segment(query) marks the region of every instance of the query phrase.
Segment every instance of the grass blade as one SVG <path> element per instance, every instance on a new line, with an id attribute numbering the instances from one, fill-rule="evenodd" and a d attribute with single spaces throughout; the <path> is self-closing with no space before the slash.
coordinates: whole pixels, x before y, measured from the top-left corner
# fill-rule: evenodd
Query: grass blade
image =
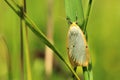
<path id="1" fill-rule="evenodd" d="M 76 22 L 77 21 L 80 27 L 83 29 L 82 26 L 84 22 L 84 17 L 82 5 L 82 1 L 80 0 L 65 0 L 65 6 L 66 14 L 67 18 L 69 18 L 71 22 Z M 77 18 L 77 19 L 76 20 L 76 18 Z"/>
<path id="2" fill-rule="evenodd" d="M 22 73 L 22 75 L 25 80 L 32 80 L 31 70 L 30 63 L 30 55 L 28 41 L 28 31 L 25 21 L 23 19 L 23 13 L 26 13 L 26 0 L 21 0 L 21 9 L 22 15 L 21 13 L 22 17 L 20 17 L 20 21 L 21 25 L 20 24 L 21 30 L 20 29 L 21 33 L 21 56 L 23 60 L 22 59 L 23 63 L 22 61 L 23 66 L 22 66 L 24 70 L 23 69 L 24 75 L 24 77 Z M 17 5 L 15 2 L 13 3 Z"/>

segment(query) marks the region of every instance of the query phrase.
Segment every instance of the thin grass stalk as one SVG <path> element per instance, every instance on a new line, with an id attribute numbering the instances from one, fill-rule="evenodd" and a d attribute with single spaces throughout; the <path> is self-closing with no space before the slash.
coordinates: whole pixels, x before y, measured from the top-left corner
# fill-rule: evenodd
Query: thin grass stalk
<path id="1" fill-rule="evenodd" d="M 0 74 L 0 79 L 4 80 L 2 79 L 7 80 L 12 79 L 11 76 L 10 71 L 11 73 L 10 69 L 11 71 L 10 67 L 10 63 L 9 59 L 10 61 L 10 56 L 7 43 L 4 37 L 5 36 L 0 35 L 0 50 L 1 48 L 0 53 L 0 70 L 4 69 L 5 70 L 0 72 L 1 76 Z"/>
<path id="2" fill-rule="evenodd" d="M 87 10 L 85 18 L 84 27 L 83 31 L 85 35 L 86 33 L 86 29 L 89 17 L 92 4 L 92 0 L 89 0 Z"/>
<path id="3" fill-rule="evenodd" d="M 82 67 L 83 70 L 84 80 L 90 80 L 89 77 L 88 71 L 87 67 Z"/>
<path id="4" fill-rule="evenodd" d="M 20 63 L 21 63 L 20 58 L 20 54 L 19 50 L 20 52 L 19 41 L 20 41 L 19 38 L 19 28 L 15 27 L 18 26 L 19 22 L 18 20 L 20 20 L 13 14 L 11 14 L 11 22 L 12 20 L 11 24 L 11 28 L 12 36 L 11 35 L 12 41 L 11 40 L 12 45 L 12 49 L 8 50 L 11 52 L 9 52 L 10 56 L 10 62 L 11 68 L 10 66 L 11 71 L 10 69 L 11 73 L 10 71 L 11 76 L 11 80 L 17 79 L 18 80 L 22 79 L 21 78 L 20 74 L 21 76 L 20 71 L 21 73 L 20 67 L 21 69 Z"/>
<path id="5" fill-rule="evenodd" d="M 48 6 L 47 12 L 48 10 L 47 14 L 48 12 L 47 17 L 48 15 L 47 20 L 47 37 L 51 42 L 52 44 L 53 42 L 53 30 L 54 32 L 53 28 L 54 30 L 53 21 L 53 0 L 47 0 Z M 46 79 L 51 79 L 51 76 L 53 68 L 53 52 L 50 48 L 46 46 L 45 51 L 45 69 L 46 73 L 45 71 L 46 75 Z"/>
<path id="6" fill-rule="evenodd" d="M 90 61 L 88 67 L 89 79 L 92 80 L 93 80 L 93 76 L 92 65 L 92 61 Z"/>
<path id="7" fill-rule="evenodd" d="M 90 56 L 90 61 L 88 67 L 83 67 L 83 72 L 85 80 L 93 80 L 93 74 L 92 67 L 91 54 Z M 86 39 L 88 43 L 88 38 L 86 29 L 89 17 L 91 9 L 92 4 L 92 0 L 89 0 L 86 14 L 85 19 L 84 25 L 83 25 L 84 27 L 83 31 L 86 36 Z"/>
<path id="8" fill-rule="evenodd" d="M 24 21 L 23 17 L 23 13 L 26 13 L 26 0 L 22 0 L 21 3 L 21 10 L 22 14 L 20 15 L 22 15 L 20 19 L 21 27 L 21 53 L 22 61 L 23 67 L 22 65 L 23 73 L 25 75 L 21 75 L 23 76 L 23 79 L 28 80 L 32 80 L 31 72 L 30 61 L 30 57 L 29 52 L 30 54 L 29 50 L 28 39 L 28 32 L 25 21 Z"/>
<path id="9" fill-rule="evenodd" d="M 19 40 L 17 39 L 18 37 L 15 37 L 18 36 L 18 31 L 17 31 L 17 28 L 15 26 L 16 26 L 16 24 L 19 24 L 17 23 L 17 20 L 15 20 L 16 19 L 15 16 L 13 16 L 13 14 L 11 16 L 12 21 L 14 21 L 14 23 L 11 23 L 15 25 L 11 25 L 12 30 L 11 28 L 12 36 L 10 36 L 13 40 L 11 41 L 12 42 L 12 49 L 9 50 L 10 52 L 9 52 L 11 55 L 10 55 L 10 73 L 9 73 L 10 74 L 10 78 L 11 80 L 16 79 L 19 80 L 20 79 L 20 54 L 19 54 L 19 47 L 17 45 L 20 45 L 18 43 Z M 17 9 L 17 7 L 16 6 L 14 6 L 15 9 Z M 12 3 L 12 1 L 9 2 Z M 15 20 L 15 21 L 14 20 Z"/>
<path id="10" fill-rule="evenodd" d="M 64 62 L 70 71 L 74 74 L 77 79 L 77 80 L 81 80 L 80 79 L 76 73 L 72 68 L 70 65 L 71 64 L 66 63 L 68 62 L 62 57 L 64 56 L 61 56 L 61 54 L 54 45 L 50 43 L 50 42 L 46 37 L 41 31 L 42 30 L 39 30 L 38 26 L 32 21 L 26 13 L 22 14 L 24 15 L 24 20 L 28 26 L 35 35 L 40 38 L 41 41 L 45 44 L 51 49 L 55 52 L 55 53 L 61 60 L 62 61 Z M 13 11 L 20 17 L 21 17 L 21 12 L 17 6 L 17 8 L 13 7 L 16 5 L 10 3 L 9 1 L 5 0 L 4 0 Z"/>

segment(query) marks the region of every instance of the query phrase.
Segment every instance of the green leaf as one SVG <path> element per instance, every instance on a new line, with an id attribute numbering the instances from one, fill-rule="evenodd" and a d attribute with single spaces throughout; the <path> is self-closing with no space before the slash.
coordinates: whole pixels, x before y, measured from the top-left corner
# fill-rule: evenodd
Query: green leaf
<path id="1" fill-rule="evenodd" d="M 69 18 L 71 22 L 76 22 L 76 20 L 81 28 L 84 22 L 84 16 L 82 6 L 82 1 L 80 0 L 65 0 L 65 4 L 66 14 L 67 18 Z M 77 16 L 77 21 L 76 19 Z"/>

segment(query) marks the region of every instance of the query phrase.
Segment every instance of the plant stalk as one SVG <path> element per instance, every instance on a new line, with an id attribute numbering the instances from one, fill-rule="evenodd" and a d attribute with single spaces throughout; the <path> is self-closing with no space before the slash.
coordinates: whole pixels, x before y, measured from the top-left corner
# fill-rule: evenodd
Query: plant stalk
<path id="1" fill-rule="evenodd" d="M 83 31 L 85 35 L 86 33 L 86 29 L 89 17 L 91 9 L 92 4 L 92 0 L 89 0 L 87 10 L 85 18 L 84 22 L 85 20 L 83 27 L 84 25 L 84 27 Z"/>
<path id="2" fill-rule="evenodd" d="M 83 72 L 85 80 L 93 80 L 93 74 L 92 69 L 92 65 L 91 56 L 90 59 L 88 67 L 81 67 L 83 68 Z M 89 0 L 86 14 L 85 19 L 83 32 L 86 36 L 86 40 L 88 41 L 88 38 L 86 29 L 89 17 L 91 9 L 92 4 L 92 0 Z"/>
<path id="3" fill-rule="evenodd" d="M 53 0 L 47 0 L 48 5 L 47 14 L 48 12 L 47 17 L 48 15 L 47 20 L 47 37 L 51 42 L 51 43 L 55 42 L 53 40 L 53 30 L 54 32 L 53 28 L 54 30 L 53 21 Z M 53 68 L 53 59 L 54 55 L 53 57 L 53 52 L 50 48 L 46 46 L 45 49 L 45 69 L 46 73 L 45 71 L 46 75 L 46 79 L 51 79 L 51 76 Z"/>
<path id="4" fill-rule="evenodd" d="M 21 0 L 21 12 L 22 12 L 20 20 L 21 26 L 21 57 L 22 61 L 21 59 L 22 63 L 22 69 L 23 75 L 22 73 L 22 78 L 26 80 L 32 80 L 31 72 L 30 61 L 30 55 L 28 41 L 28 32 L 26 24 L 24 20 L 24 15 L 22 14 L 26 13 L 26 0 Z"/>

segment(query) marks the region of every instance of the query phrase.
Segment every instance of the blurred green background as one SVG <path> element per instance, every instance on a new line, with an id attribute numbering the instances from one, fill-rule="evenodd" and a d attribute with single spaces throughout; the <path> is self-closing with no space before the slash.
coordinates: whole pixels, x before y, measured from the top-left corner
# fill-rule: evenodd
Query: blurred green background
<path id="1" fill-rule="evenodd" d="M 94 80 L 119 80 L 120 78 L 120 39 L 119 35 L 120 25 L 120 0 L 93 0 L 92 10 L 91 11 L 87 27 L 88 37 L 89 37 L 88 41 L 93 63 L 93 72 Z M 8 78 L 12 75 L 11 71 L 15 72 L 13 80 L 19 80 L 20 75 L 19 77 L 21 71 L 19 61 L 20 63 L 20 27 L 19 18 L 8 6 L 4 1 L 5 0 L 0 0 L 0 80 L 8 80 Z M 67 21 L 64 19 L 66 18 L 64 0 L 54 0 L 53 4 L 53 8 L 54 34 L 54 44 L 59 50 L 66 59 L 68 60 L 66 47 L 66 39 L 68 28 Z M 32 74 L 33 80 L 44 80 L 45 78 L 45 68 L 44 60 L 45 46 L 29 29 L 29 41 L 30 55 Z M 47 0 L 37 0 L 31 1 L 33 0 L 27 0 L 27 12 L 33 21 L 37 24 L 44 34 L 46 34 L 47 18 L 47 9 L 48 5 L 47 4 Z M 54 56 L 54 62 L 52 76 L 52 80 L 69 80 L 69 76 L 71 76 L 70 72 L 63 62 L 56 56 Z M 86 1 L 83 1 L 84 11 L 86 6 Z M 13 65 L 15 65 L 12 67 L 8 67 L 8 64 Z M 11 68 L 11 70 L 8 69 Z"/>

